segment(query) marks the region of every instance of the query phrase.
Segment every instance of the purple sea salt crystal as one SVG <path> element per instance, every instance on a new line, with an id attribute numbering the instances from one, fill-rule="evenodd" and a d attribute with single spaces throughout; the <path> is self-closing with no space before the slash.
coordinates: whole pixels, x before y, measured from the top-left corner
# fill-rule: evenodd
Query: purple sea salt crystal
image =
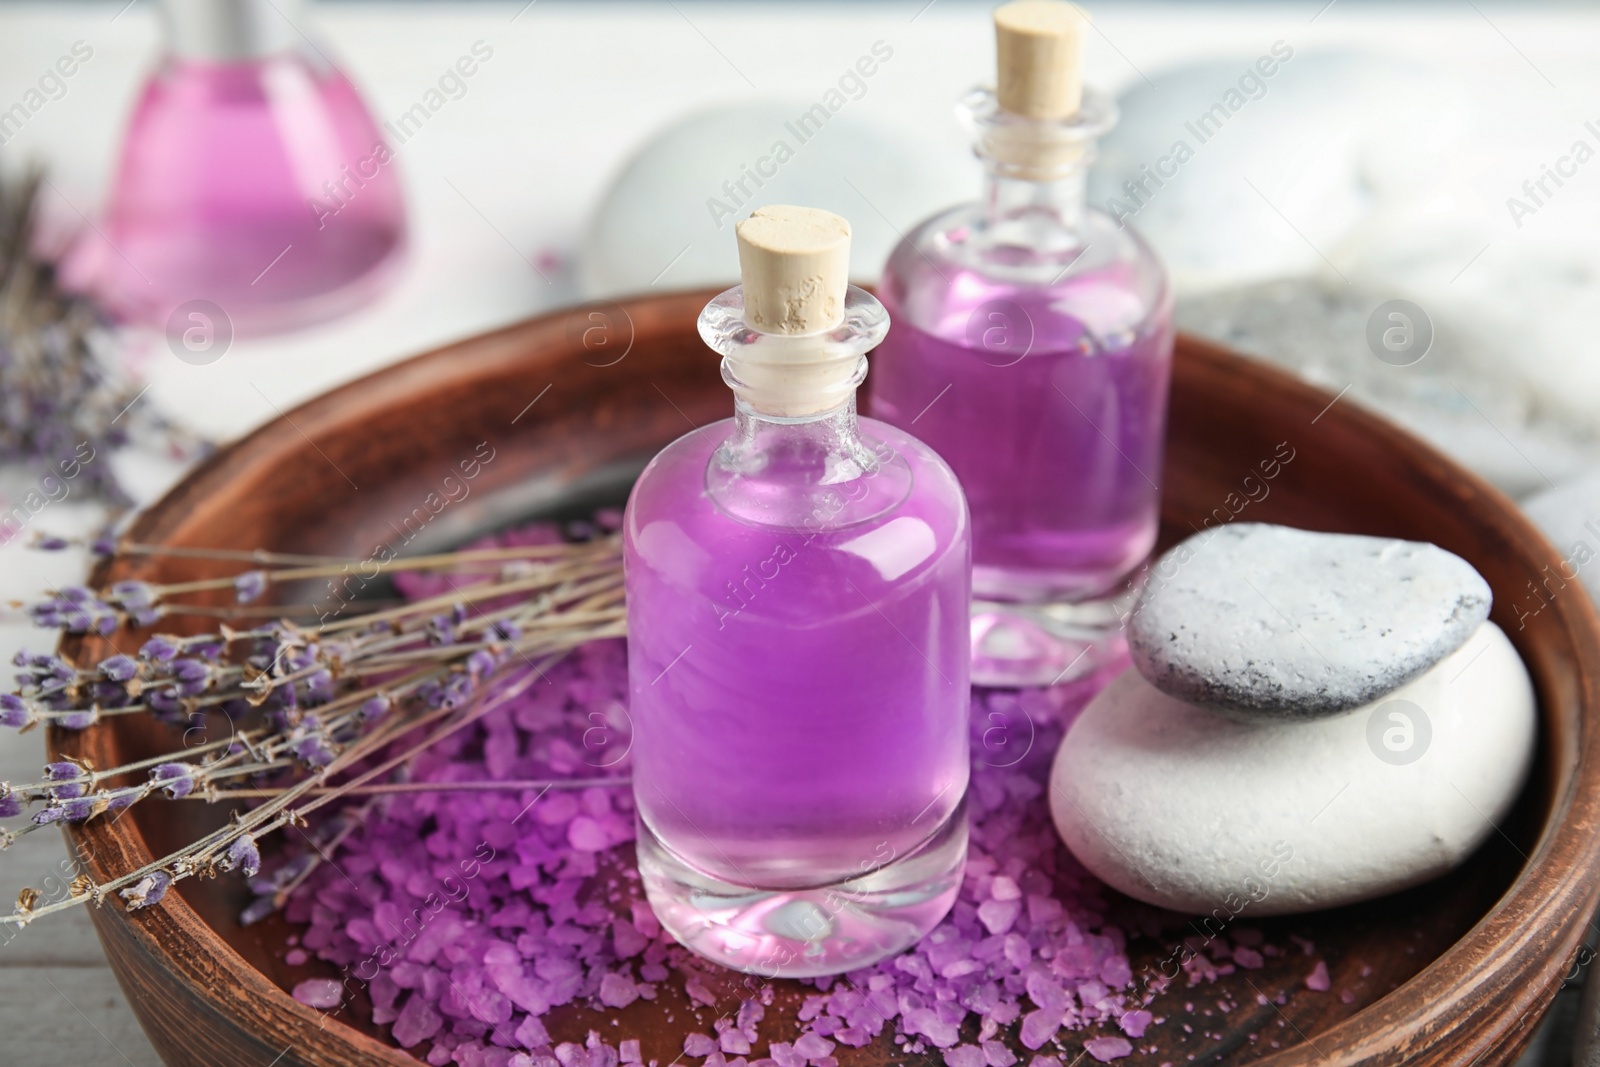
<path id="1" fill-rule="evenodd" d="M 150 780 L 153 784 L 161 786 L 170 799 L 180 799 L 189 795 L 195 787 L 195 769 L 192 765 L 183 763 L 162 763 L 151 770 Z"/>
<path id="2" fill-rule="evenodd" d="M 1042 1008 L 1023 1016 L 1019 1036 L 1021 1043 L 1029 1049 L 1038 1049 L 1054 1037 L 1064 1021 L 1065 1013 L 1059 1008 Z"/>
<path id="3" fill-rule="evenodd" d="M 1017 1061 L 1016 1055 L 999 1040 L 983 1040 L 981 1045 L 984 1055 L 986 1067 L 1012 1067 Z"/>
<path id="4" fill-rule="evenodd" d="M 833 1042 L 829 1041 L 815 1033 L 811 1032 L 801 1035 L 794 1043 L 794 1051 L 808 1061 L 816 1060 L 830 1055 L 835 1047 Z"/>
<path id="5" fill-rule="evenodd" d="M 1085 1051 L 1096 1060 L 1103 1063 L 1128 1056 L 1132 1053 L 1133 1047 L 1129 1041 L 1124 1038 L 1103 1036 L 1090 1039 L 1084 1042 Z"/>
<path id="6" fill-rule="evenodd" d="M 683 1044 L 683 1053 L 696 1058 L 708 1056 L 717 1049 L 716 1042 L 710 1037 L 702 1033 L 692 1032 L 685 1036 Z"/>
<path id="7" fill-rule="evenodd" d="M 260 598 L 265 591 L 268 583 L 268 575 L 262 570 L 253 570 L 239 574 L 234 581 L 234 586 L 236 601 L 241 604 L 250 603 Z"/>
<path id="8" fill-rule="evenodd" d="M 19 696 L 14 694 L 0 694 L 0 725 L 8 727 L 19 728 L 28 724 L 33 718 L 28 703 Z"/>
<path id="9" fill-rule="evenodd" d="M 636 983 L 624 975 L 613 972 L 604 975 L 601 980 L 598 995 L 602 1003 L 614 1008 L 624 1008 L 638 999 L 639 993 Z"/>
<path id="10" fill-rule="evenodd" d="M 338 981 L 326 978 L 313 978 L 301 981 L 294 986 L 291 994 L 294 999 L 310 1007 L 327 1010 L 339 1007 L 342 1002 L 342 987 Z"/>
<path id="11" fill-rule="evenodd" d="M 976 1046 L 964 1044 L 944 1051 L 943 1057 L 946 1067 L 985 1067 L 985 1058 L 982 1049 Z"/>
<path id="12" fill-rule="evenodd" d="M 126 905 L 129 910 L 136 910 L 155 905 L 161 901 L 171 883 L 171 876 L 166 871 L 154 871 L 133 885 L 121 890 L 119 896 L 126 901 Z"/>
<path id="13" fill-rule="evenodd" d="M 1119 1026 L 1128 1037 L 1135 1038 L 1141 1038 L 1153 1020 L 1152 1014 L 1148 1010 L 1138 1009 L 1123 1014 L 1118 1021 Z"/>
<path id="14" fill-rule="evenodd" d="M 392 1025 L 391 1032 L 397 1044 L 403 1048 L 410 1048 L 431 1037 L 438 1032 L 444 1019 L 428 1002 L 421 992 L 412 992 Z"/>
<path id="15" fill-rule="evenodd" d="M 128 655 L 116 654 L 100 662 L 99 667 L 100 672 L 110 681 L 118 683 L 124 683 L 133 679 L 138 674 L 138 663 Z"/>

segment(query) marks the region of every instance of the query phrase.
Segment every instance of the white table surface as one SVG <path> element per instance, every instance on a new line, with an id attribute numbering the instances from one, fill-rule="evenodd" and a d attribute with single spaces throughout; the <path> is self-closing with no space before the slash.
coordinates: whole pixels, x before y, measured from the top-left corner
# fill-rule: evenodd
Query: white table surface
<path id="1" fill-rule="evenodd" d="M 379 119 L 404 111 L 447 65 L 481 38 L 495 49 L 493 61 L 403 149 L 402 170 L 413 214 L 413 252 L 398 284 L 378 303 L 336 324 L 287 337 L 241 342 L 219 363 L 198 368 L 175 360 L 157 343 L 134 346 L 129 364 L 153 384 L 145 399 L 200 432 L 226 441 L 327 388 L 430 347 L 522 318 L 573 299 L 572 264 L 587 213 L 630 149 L 659 126 L 699 105 L 764 96 L 813 96 L 877 38 L 893 41 L 897 56 L 859 105 L 864 113 L 916 124 L 920 134 L 949 141 L 953 159 L 966 151 L 948 102 L 993 71 L 985 5 L 950 0 L 855 3 L 493 3 L 327 3 L 304 16 L 365 92 Z M 1297 0 L 1254 4 L 1102 4 L 1088 57 L 1090 79 L 1114 89 L 1184 59 L 1254 53 L 1281 36 L 1301 50 L 1366 45 L 1516 84 L 1529 79 L 1532 64 L 1562 88 L 1563 106 L 1579 112 L 1593 103 L 1600 48 L 1600 11 L 1488 1 L 1410 5 Z M 131 100 L 157 46 L 153 0 L 0 4 L 0 107 L 15 101 L 52 61 L 81 39 L 95 49 L 64 97 L 50 104 L 0 151 L 0 166 L 44 162 L 56 188 L 45 208 L 57 220 L 95 211 Z M 29 928 L 0 949 L 0 1062 L 19 1066 L 158 1063 L 108 970 L 86 915 L 79 913 Z M 83 560 L 71 553 L 44 555 L 13 546 L 0 549 L 0 597 L 32 598 L 43 586 L 81 577 Z M 59 837 L 41 832 L 0 857 L 0 901 L 55 871 L 66 855 Z M 32 779 L 42 761 L 42 737 L 0 732 L 0 779 Z M 38 525 L 63 534 L 90 531 L 101 518 L 96 509 L 69 501 L 53 507 Z M 135 462 L 123 464 L 143 499 L 154 499 L 177 472 Z M 0 623 L 0 658 L 41 637 L 14 620 Z"/>

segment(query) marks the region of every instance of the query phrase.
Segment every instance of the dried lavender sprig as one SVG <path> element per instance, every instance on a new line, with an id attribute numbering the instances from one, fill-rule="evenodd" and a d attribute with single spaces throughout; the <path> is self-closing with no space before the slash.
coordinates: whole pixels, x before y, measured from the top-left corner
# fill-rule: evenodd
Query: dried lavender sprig
<path id="1" fill-rule="evenodd" d="M 585 559 L 570 546 L 547 546 L 565 557 L 534 567 L 501 567 L 502 580 L 484 582 L 395 609 L 337 620 L 331 633 L 282 621 L 253 629 L 148 641 L 137 660 L 119 654 L 86 671 L 55 657 L 31 657 L 25 664 L 34 695 L 54 701 L 92 701 L 118 685 L 129 698 L 156 684 L 186 684 L 180 709 L 188 716 L 238 697 L 284 692 L 291 698 L 287 716 L 270 727 L 235 732 L 227 741 L 103 771 L 63 763 L 32 788 L 0 790 L 0 802 L 47 800 L 53 804 L 47 821 L 82 820 L 162 792 L 175 798 L 228 798 L 221 782 L 299 766 L 312 770 L 307 778 L 276 791 L 261 806 L 235 817 L 234 824 L 152 864 L 94 888 L 85 900 L 119 890 L 131 908 L 156 903 L 172 883 L 194 873 L 260 863 L 255 840 L 345 796 L 368 796 L 374 803 L 384 792 L 354 792 L 398 784 L 373 781 L 404 767 L 419 753 L 543 676 L 532 656 L 542 656 L 546 665 L 581 642 L 623 634 L 620 572 L 613 539 L 606 552 Z M 114 587 L 115 609 L 84 589 L 66 594 L 57 623 L 67 630 L 102 631 L 105 615 L 150 608 L 157 597 L 152 586 L 124 582 Z M 348 782 L 330 787 L 328 778 L 408 732 L 447 717 L 454 719 L 406 751 Z M 413 653 L 430 641 L 458 646 L 440 661 L 379 685 L 349 689 L 349 681 L 399 669 L 392 657 Z M 489 702 L 482 699 L 517 656 L 532 670 Z M 254 641 L 260 657 L 251 671 L 220 659 L 229 646 Z M 152 770 L 147 782 L 95 790 L 102 781 L 140 769 Z M 48 912 L 24 897 L 10 922 L 25 922 Z M 68 725 L 70 714 L 100 715 L 98 702 L 87 709 L 48 708 L 43 712 Z M 462 570 L 462 554 L 444 554 L 434 559 L 438 571 Z M 301 706 L 292 701 L 298 686 L 320 686 Z M 513 602 L 472 616 L 467 604 Z M 369 728 L 398 702 L 408 708 Z M 18 709 L 0 707 L 0 718 Z"/>
<path id="2" fill-rule="evenodd" d="M 326 627 L 295 627 L 285 622 L 243 631 L 227 631 L 200 646 L 202 659 L 213 660 L 227 647 L 242 641 L 275 640 L 282 646 L 310 648 L 318 638 L 333 632 L 353 645 L 339 647 L 347 653 L 367 643 L 373 650 L 419 641 L 433 612 L 446 606 L 464 612 L 466 605 L 537 591 L 545 594 L 531 602 L 488 613 L 484 619 L 464 619 L 460 629 L 478 631 L 507 619 L 518 619 L 521 628 L 561 627 L 569 615 L 574 623 L 601 626 L 621 618 L 620 576 L 615 569 L 572 568 L 553 589 L 547 585 L 553 574 L 519 581 L 485 583 L 403 607 L 339 621 Z M 25 688 L 14 696 L 24 703 L 0 709 L 0 723 L 23 726 L 44 711 L 54 711 L 57 721 L 88 708 L 74 698 L 84 686 L 123 686 L 125 691 L 95 692 L 92 703 L 108 709 L 134 703 L 147 690 L 165 695 L 168 712 L 179 699 L 190 702 L 190 709 L 227 701 L 204 695 L 209 691 L 228 692 L 224 684 L 244 675 L 241 666 L 201 663 L 176 656 L 176 639 L 157 638 L 146 644 L 138 660 L 117 655 L 90 670 L 79 669 L 54 656 L 34 657 L 28 666 L 33 676 L 21 679 Z M 319 672 L 314 660 L 292 673 L 255 679 L 241 688 L 257 692 L 294 684 Z M 597 593 L 610 593 L 592 601 L 599 611 L 573 612 L 580 601 Z M 83 592 L 67 591 L 68 603 L 85 604 Z M 71 629 L 82 620 L 57 618 Z M 378 622 L 390 627 L 381 633 L 371 632 Z M 162 645 L 164 652 L 150 653 L 151 645 Z M 137 679 L 138 690 L 127 688 Z"/>
<path id="3" fill-rule="evenodd" d="M 19 178 L 0 173 L 0 462 L 23 463 L 53 484 L 121 506 L 131 502 L 109 463 L 110 455 L 134 437 L 147 437 L 180 454 L 198 455 L 207 444 L 161 417 L 148 402 L 135 405 L 142 391 L 119 373 L 115 337 L 106 316 L 86 297 L 66 292 L 58 282 L 56 265 L 40 253 L 36 233 L 38 193 L 44 178 L 36 169 Z"/>
<path id="4" fill-rule="evenodd" d="M 310 795 L 321 796 L 337 792 L 343 796 L 377 796 L 449 792 L 526 792 L 538 790 L 573 790 L 632 786 L 632 776 L 605 776 L 588 778 L 554 779 L 458 780 L 397 782 L 364 785 L 341 790 L 337 787 L 325 787 L 312 790 Z M 193 794 L 188 799 L 205 800 L 243 798 L 255 799 L 278 796 L 283 790 L 268 788 L 237 788 L 217 791 L 214 798 Z"/>
<path id="5" fill-rule="evenodd" d="M 171 884 L 197 874 L 213 872 L 234 843 L 247 835 L 252 842 L 287 825 L 303 823 L 305 816 L 414 757 L 431 744 L 520 695 L 544 673 L 536 665 L 519 680 L 507 684 L 493 694 L 480 693 L 468 707 L 460 709 L 457 723 L 435 732 L 426 742 L 295 809 L 292 804 L 325 783 L 327 778 L 362 760 L 373 751 L 442 711 L 438 708 L 414 722 L 388 722 L 336 757 L 325 769 L 291 786 L 256 809 L 235 816 L 231 823 L 176 851 L 107 882 L 88 885 L 85 892 L 35 909 L 25 893 L 12 915 L 0 915 L 0 923 L 23 926 L 39 918 L 89 901 L 102 902 L 109 894 L 140 886 L 146 879 L 161 877 L 160 894 Z M 132 909 L 156 902 L 146 893 L 127 899 Z M 556 661 L 557 657 L 546 659 L 545 670 Z"/>

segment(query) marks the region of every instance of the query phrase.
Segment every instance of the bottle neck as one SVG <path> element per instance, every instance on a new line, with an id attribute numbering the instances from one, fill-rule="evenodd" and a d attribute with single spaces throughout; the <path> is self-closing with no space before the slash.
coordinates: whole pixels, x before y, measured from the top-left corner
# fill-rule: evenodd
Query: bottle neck
<path id="1" fill-rule="evenodd" d="M 818 415 L 801 418 L 780 418 L 761 413 L 742 401 L 738 404 L 734 430 L 710 459 L 706 479 L 707 493 L 723 511 L 743 521 L 812 535 L 841 530 L 877 516 L 902 502 L 911 491 L 913 475 L 905 460 L 884 441 L 868 441 L 861 436 L 853 395 L 845 404 Z"/>
<path id="2" fill-rule="evenodd" d="M 1082 246 L 1087 208 L 1087 166 L 1078 166 L 1046 179 L 1017 177 L 1008 167 L 991 160 L 988 164 L 984 203 L 987 234 L 992 244 L 1026 248 L 1042 252 L 1069 250 Z"/>
<path id="3" fill-rule="evenodd" d="M 802 417 L 780 417 L 758 411 L 744 400 L 737 400 L 734 431 L 717 452 L 716 462 L 730 470 L 796 484 L 819 485 L 851 480 L 873 470 L 879 461 L 861 438 L 854 394 L 843 404 L 828 411 Z"/>

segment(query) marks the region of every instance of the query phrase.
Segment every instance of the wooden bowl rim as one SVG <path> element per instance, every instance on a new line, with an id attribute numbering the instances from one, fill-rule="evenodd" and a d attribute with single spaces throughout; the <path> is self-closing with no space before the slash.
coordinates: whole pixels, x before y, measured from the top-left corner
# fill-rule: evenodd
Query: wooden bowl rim
<path id="1" fill-rule="evenodd" d="M 1316 1035 L 1318 1044 L 1335 1050 L 1333 1059 L 1308 1041 L 1255 1061 L 1267 1065 L 1359 1062 L 1395 1049 L 1396 1027 L 1415 1036 L 1462 1025 L 1446 1013 L 1449 995 L 1480 985 L 1490 995 L 1509 988 L 1524 1020 L 1543 1008 L 1555 993 L 1549 975 L 1565 969 L 1600 898 L 1600 880 L 1587 877 L 1600 867 L 1600 704 L 1600 619 L 1586 597 L 1572 596 L 1550 603 L 1570 641 L 1578 696 L 1576 756 L 1568 766 L 1551 767 L 1555 788 L 1548 817 L 1518 878 L 1470 930 L 1409 980 L 1360 1011 Z M 349 423 L 354 412 L 380 409 L 411 392 L 412 385 L 469 354 L 476 365 L 528 363 L 530 348 L 555 351 L 574 307 L 567 307 L 434 349 L 358 378 L 306 401 L 220 449 L 138 516 L 124 536 L 147 542 L 180 525 L 190 510 L 230 468 L 249 467 L 312 440 L 330 422 Z M 1464 498 L 1489 504 L 1480 517 L 1512 543 L 1540 546 L 1547 564 L 1563 558 L 1507 496 L 1391 422 L 1275 367 L 1191 335 L 1179 334 L 1181 356 L 1251 380 L 1256 392 L 1348 424 L 1423 470 L 1429 478 L 1458 482 Z M 302 1004 L 247 961 L 178 894 L 171 894 L 160 907 L 134 914 L 115 904 L 93 909 L 96 925 L 120 924 L 154 957 L 178 965 L 180 977 L 208 997 L 207 982 L 230 984 L 283 1021 L 280 1033 L 289 1042 L 298 1024 L 318 1028 L 324 1015 Z M 135 819 L 64 827 L 70 844 L 93 846 L 88 869 L 99 881 L 108 876 L 100 857 L 115 856 L 142 864 L 154 858 Z M 621 303 L 643 317 L 699 306 L 714 291 L 696 290 L 635 297 Z M 345 1025 L 341 1036 L 350 1051 L 398 1067 L 421 1062 L 407 1052 Z M 52 759 L 63 753 L 92 755 L 110 743 L 110 730 L 80 737 L 52 727 L 47 740 Z M 1517 951 L 1533 931 L 1552 925 L 1563 928 L 1562 951 L 1543 963 Z M 213 964 L 204 974 L 189 965 L 189 956 L 170 951 L 184 941 Z M 110 580 L 117 561 L 102 560 L 90 576 L 96 586 Z M 62 651 L 73 658 L 95 651 L 92 642 L 66 641 Z M 1553 879 L 1549 892 L 1533 892 L 1530 882 Z M 1491 974 L 1505 981 L 1478 981 Z M 1554 712 L 1541 707 L 1544 722 Z"/>

